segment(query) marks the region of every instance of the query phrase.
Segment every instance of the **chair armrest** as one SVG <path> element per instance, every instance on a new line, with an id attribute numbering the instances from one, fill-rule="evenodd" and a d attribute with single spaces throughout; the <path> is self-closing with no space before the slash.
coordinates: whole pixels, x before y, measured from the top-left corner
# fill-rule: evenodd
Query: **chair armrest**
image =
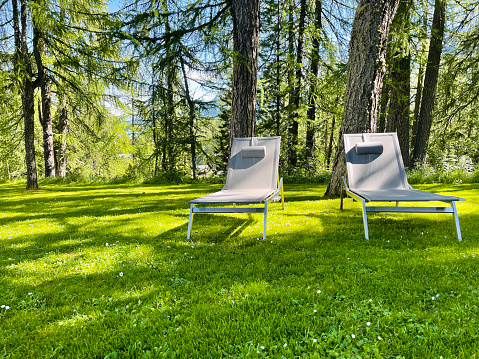
<path id="1" fill-rule="evenodd" d="M 349 188 L 346 181 L 345 176 L 342 176 L 342 179 L 343 185 L 346 191 L 349 191 Z"/>

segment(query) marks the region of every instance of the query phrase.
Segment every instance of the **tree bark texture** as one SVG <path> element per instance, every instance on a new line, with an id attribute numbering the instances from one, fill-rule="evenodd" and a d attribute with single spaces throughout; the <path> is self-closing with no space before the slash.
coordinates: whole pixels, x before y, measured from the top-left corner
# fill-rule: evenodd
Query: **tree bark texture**
<path id="1" fill-rule="evenodd" d="M 182 56 L 180 53 L 180 61 L 183 77 L 184 78 L 185 94 L 186 100 L 188 104 L 189 110 L 189 136 L 191 160 L 192 172 L 192 176 L 195 181 L 197 178 L 197 167 L 196 148 L 195 125 L 195 106 L 193 101 L 190 95 L 188 80 L 186 73 L 184 61 Z"/>
<path id="2" fill-rule="evenodd" d="M 343 134 L 351 133 L 374 132 L 376 128 L 377 110 L 385 69 L 385 63 L 387 43 L 390 27 L 400 0 L 361 0 L 357 8 L 353 24 L 349 46 L 348 77 L 344 103 L 344 109 L 338 144 L 333 163 L 332 176 L 326 192 L 327 195 L 340 195 L 341 178 L 346 172 L 344 145 L 342 138 Z"/>
<path id="3" fill-rule="evenodd" d="M 66 177 L 67 163 L 67 158 L 66 154 L 67 150 L 67 143 L 66 138 L 68 130 L 68 109 L 64 106 L 60 109 L 60 113 L 57 130 L 59 135 L 58 158 L 57 163 L 58 169 L 58 173 L 59 177 L 64 178 Z"/>
<path id="4" fill-rule="evenodd" d="M 51 113 L 51 97 L 50 88 L 47 82 L 43 81 L 41 88 L 42 108 L 42 117 L 43 139 L 43 144 L 45 168 L 45 177 L 56 177 L 55 168 L 54 154 L 53 135 L 53 131 Z"/>
<path id="5" fill-rule="evenodd" d="M 40 121 L 43 131 L 43 147 L 45 170 L 45 177 L 55 177 L 55 161 L 53 139 L 53 134 L 51 112 L 51 94 L 46 69 L 43 65 L 42 55 L 46 52 L 44 40 L 42 34 L 36 22 L 32 20 L 33 32 L 33 50 L 35 61 L 37 65 L 38 76 L 36 81 L 40 87 L 41 91 L 41 96 L 42 110 L 39 114 Z"/>
<path id="6" fill-rule="evenodd" d="M 393 83 L 391 97 L 389 105 L 388 118 L 388 130 L 391 132 L 397 132 L 399 142 L 404 165 L 405 167 L 409 167 L 409 130 L 410 126 L 409 121 L 410 76 L 410 54 L 401 58 L 396 58 L 393 63 L 393 69 L 391 75 Z"/>
<path id="7" fill-rule="evenodd" d="M 167 98 L 167 112 L 165 115 L 165 135 L 167 147 L 166 171 L 173 171 L 176 169 L 175 146 L 175 139 L 176 113 L 174 95 L 175 82 L 177 73 L 176 64 L 173 64 L 177 54 L 173 50 L 171 45 L 168 41 L 166 51 L 166 55 L 168 62 L 166 70 L 167 92 L 166 94 Z M 168 17 L 165 17 L 165 32 L 170 35 L 171 31 Z M 167 3 L 165 0 L 164 5 L 164 10 L 168 13 Z"/>
<path id="8" fill-rule="evenodd" d="M 298 39 L 296 53 L 294 86 L 292 92 L 292 102 L 293 108 L 292 119 L 289 128 L 289 151 L 288 156 L 290 173 L 294 172 L 297 166 L 298 158 L 297 145 L 298 147 L 299 125 L 299 111 L 301 99 L 301 93 L 303 82 L 303 73 L 302 69 L 304 53 L 304 36 L 306 12 L 306 0 L 300 0 L 300 13 L 298 27 Z"/>
<path id="9" fill-rule="evenodd" d="M 377 119 L 377 126 L 376 131 L 379 133 L 384 133 L 386 129 L 386 120 L 388 107 L 390 99 L 390 94 L 392 90 L 388 80 L 387 82 L 388 75 L 386 75 L 384 84 L 381 93 L 379 105 L 379 111 Z"/>
<path id="10" fill-rule="evenodd" d="M 27 171 L 27 182 L 26 189 L 38 189 L 37 170 L 35 155 L 34 128 L 34 116 L 35 112 L 34 105 L 34 96 L 35 84 L 32 79 L 33 78 L 32 65 L 30 59 L 30 54 L 28 49 L 27 36 L 27 0 L 20 0 L 20 33 L 14 36 L 20 36 L 20 48 L 21 54 L 17 57 L 22 60 L 23 70 L 22 89 L 21 93 L 24 123 L 25 162 Z M 17 7 L 17 2 L 14 0 L 12 2 L 14 9 Z"/>
<path id="11" fill-rule="evenodd" d="M 414 148 L 415 141 L 417 130 L 417 126 L 422 98 L 423 84 L 424 80 L 425 64 L 420 60 L 421 56 L 419 56 L 419 69 L 417 79 L 417 84 L 415 100 L 412 131 L 411 137 L 410 146 Z M 427 17 L 425 14 L 423 17 L 423 25 L 424 33 L 428 32 L 427 31 Z M 425 53 L 427 49 L 420 49 Z M 412 163 L 412 153 L 411 158 L 409 162 Z"/>
<path id="12" fill-rule="evenodd" d="M 234 54 L 233 62 L 232 115 L 230 129 L 230 144 L 235 137 L 250 137 L 254 135 L 256 118 L 257 86 L 258 59 L 259 39 L 260 25 L 259 20 L 260 4 L 260 0 L 233 0 L 231 4 L 231 8 L 233 19 L 233 40 Z"/>
<path id="13" fill-rule="evenodd" d="M 317 81 L 319 66 L 320 34 L 322 27 L 322 0 L 315 0 L 315 7 L 314 34 L 312 41 L 311 60 L 311 81 L 309 93 L 307 116 L 306 145 L 307 156 L 308 156 L 310 160 L 314 160 L 315 130 L 314 126 L 316 118 L 316 105 L 315 96 L 317 89 Z"/>
<path id="14" fill-rule="evenodd" d="M 445 22 L 445 0 L 435 0 L 435 7 L 431 32 L 430 44 L 427 63 L 424 80 L 421 104 L 417 125 L 417 129 L 412 160 L 412 166 L 417 167 L 423 165 L 425 161 L 428 146 L 431 127 L 433 120 L 434 103 L 437 86 L 441 56 L 442 52 Z"/>

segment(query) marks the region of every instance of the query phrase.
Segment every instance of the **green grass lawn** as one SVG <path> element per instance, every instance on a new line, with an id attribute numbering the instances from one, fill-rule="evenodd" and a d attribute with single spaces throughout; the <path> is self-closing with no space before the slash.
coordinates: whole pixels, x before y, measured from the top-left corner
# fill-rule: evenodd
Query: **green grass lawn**
<path id="1" fill-rule="evenodd" d="M 334 357 L 475 358 L 479 352 L 479 185 L 417 185 L 417 189 L 465 197 L 468 201 L 457 203 L 464 241 L 456 241 L 452 214 L 370 214 L 370 241 L 365 241 L 360 206 L 347 199 L 344 212 L 339 211 L 339 199 L 325 199 L 323 185 L 285 185 L 285 211 L 278 202 L 269 206 L 267 240 L 262 240 L 262 215 L 195 214 L 191 241 L 186 240 L 189 200 L 219 189 L 221 185 L 176 185 L 168 186 L 43 184 L 40 191 L 26 192 L 23 184 L 0 184 L 0 357 L 15 358 L 144 358 L 193 358 L 294 357 L 327 358 Z"/>

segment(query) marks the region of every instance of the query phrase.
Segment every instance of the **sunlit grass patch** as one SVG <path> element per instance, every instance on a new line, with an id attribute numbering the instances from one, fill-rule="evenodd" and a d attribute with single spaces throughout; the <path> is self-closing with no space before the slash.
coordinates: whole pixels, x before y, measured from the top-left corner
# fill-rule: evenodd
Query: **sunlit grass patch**
<path id="1" fill-rule="evenodd" d="M 262 240 L 263 216 L 254 214 L 195 214 L 191 241 L 186 239 L 189 200 L 218 189 L 218 185 L 178 185 L 172 186 L 44 184 L 39 192 L 25 192 L 20 185 L 1 185 L 0 248 L 0 355 L 13 358 L 37 357 L 126 358 L 160 357 L 205 358 L 233 357 L 305 357 L 318 358 L 341 357 L 472 357 L 479 351 L 477 323 L 479 312 L 479 239 L 476 223 L 478 219 L 479 187 L 475 185 L 423 185 L 418 188 L 466 197 L 458 206 L 464 241 L 456 241 L 453 220 L 450 215 L 412 214 L 375 214 L 370 217 L 370 241 L 365 241 L 360 206 L 347 199 L 344 211 L 339 211 L 339 199 L 323 198 L 325 186 L 307 184 L 286 186 L 285 210 L 278 202 L 269 205 L 267 240 Z"/>

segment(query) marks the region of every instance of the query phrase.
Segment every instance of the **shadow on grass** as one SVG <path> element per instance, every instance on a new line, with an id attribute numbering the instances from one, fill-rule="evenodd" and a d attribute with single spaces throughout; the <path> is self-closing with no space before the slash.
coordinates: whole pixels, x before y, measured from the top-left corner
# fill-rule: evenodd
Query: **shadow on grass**
<path id="1" fill-rule="evenodd" d="M 464 297 L 468 293 L 460 288 L 477 287 L 477 279 L 470 271 L 478 263 L 471 257 L 462 257 L 463 252 L 479 250 L 476 226 L 478 217 L 475 212 L 459 213 L 465 240 L 461 244 L 454 239 L 454 223 L 450 215 L 371 215 L 369 219 L 371 240 L 365 241 L 360 206 L 349 203 L 345 211 L 339 211 L 339 200 L 327 200 L 317 195 L 323 188 L 309 189 L 314 195 L 301 194 L 303 185 L 293 187 L 283 212 L 277 203 L 268 209 L 268 241 L 260 241 L 263 215 L 241 215 L 195 214 L 191 241 L 186 240 L 188 209 L 186 194 L 197 197 L 197 188 L 182 186 L 164 191 L 155 187 L 137 187 L 123 186 L 134 193 L 119 193 L 102 186 L 80 198 L 56 199 L 54 190 L 46 198 L 9 201 L 5 194 L 4 216 L 1 220 L 0 281 L 3 290 L 2 301 L 13 308 L 1 317 L 4 337 L 0 342 L 7 352 L 47 355 L 86 357 L 104 357 L 112 352 L 126 352 L 139 340 L 147 350 L 166 343 L 185 357 L 196 343 L 215 339 L 210 348 L 227 350 L 229 344 L 242 345 L 259 332 L 265 338 L 300 338 L 310 329 L 318 333 L 327 332 L 336 321 L 339 327 L 357 327 L 356 317 L 349 323 L 343 314 L 352 309 L 357 316 L 361 301 L 376 298 L 386 310 L 403 312 L 423 301 L 430 291 L 457 291 Z M 320 319 L 303 319 L 316 305 L 324 311 L 324 328 Z M 260 317 L 271 323 L 270 334 L 261 331 Z M 451 255 L 429 259 L 431 250 Z M 32 219 L 43 224 L 38 230 L 27 225 Z M 235 330 L 235 323 L 245 322 L 245 333 Z M 317 288 L 323 289 L 325 297 L 315 298 Z M 423 316 L 435 311 L 420 307 Z M 244 234 L 247 227 L 254 227 L 251 235 Z M 464 186 L 461 191 L 478 189 Z M 22 341 L 15 341 L 15 336 L 24 337 Z M 204 358 L 212 353 L 202 352 Z"/>
<path id="2" fill-rule="evenodd" d="M 260 219 L 256 219 L 251 213 L 233 216 L 221 215 L 209 213 L 194 213 L 191 235 L 191 242 L 195 242 L 196 240 L 203 241 L 207 243 L 221 243 L 231 239 L 239 237 L 243 233 L 246 228 L 259 221 L 262 221 L 262 214 Z M 155 239 L 168 241 L 172 238 L 183 238 L 183 240 L 187 240 L 188 221 L 185 224 L 178 226 L 155 237 Z M 181 215 L 174 215 L 188 219 L 188 213 Z M 262 236 L 262 233 L 258 233 L 258 236 Z"/>

